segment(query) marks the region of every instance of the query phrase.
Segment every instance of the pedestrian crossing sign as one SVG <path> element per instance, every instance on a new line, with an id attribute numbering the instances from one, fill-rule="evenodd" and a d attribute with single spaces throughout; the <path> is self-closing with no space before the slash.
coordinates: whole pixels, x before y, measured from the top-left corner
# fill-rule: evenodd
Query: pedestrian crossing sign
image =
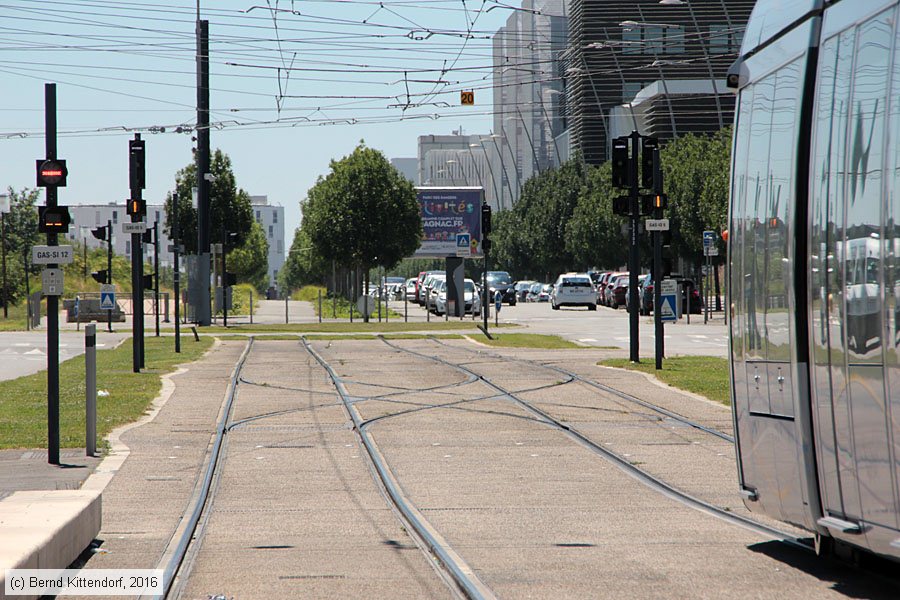
<path id="1" fill-rule="evenodd" d="M 677 316 L 675 303 L 676 295 L 662 295 L 661 300 L 661 304 L 660 317 L 662 322 L 673 322 L 677 320 Z"/>
<path id="2" fill-rule="evenodd" d="M 115 297 L 115 292 L 101 291 L 100 310 L 114 310 L 116 306 Z"/>

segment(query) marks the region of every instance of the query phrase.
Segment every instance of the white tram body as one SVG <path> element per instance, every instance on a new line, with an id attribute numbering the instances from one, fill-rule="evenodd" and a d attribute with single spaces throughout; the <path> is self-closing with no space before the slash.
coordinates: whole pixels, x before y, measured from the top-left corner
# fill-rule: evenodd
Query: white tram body
<path id="1" fill-rule="evenodd" d="M 759 0 L 748 22 L 741 55 L 729 73 L 729 85 L 738 93 L 733 150 L 728 257 L 732 391 L 740 489 L 748 508 L 809 530 L 822 542 L 837 540 L 895 559 L 900 559 L 900 28 L 899 0 Z"/>

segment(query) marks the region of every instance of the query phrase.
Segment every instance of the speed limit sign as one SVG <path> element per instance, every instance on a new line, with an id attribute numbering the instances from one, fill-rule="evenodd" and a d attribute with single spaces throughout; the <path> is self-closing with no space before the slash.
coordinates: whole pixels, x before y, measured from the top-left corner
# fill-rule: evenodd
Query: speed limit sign
<path id="1" fill-rule="evenodd" d="M 467 91 L 461 91 L 461 105 L 474 105 L 474 90 L 469 90 Z"/>

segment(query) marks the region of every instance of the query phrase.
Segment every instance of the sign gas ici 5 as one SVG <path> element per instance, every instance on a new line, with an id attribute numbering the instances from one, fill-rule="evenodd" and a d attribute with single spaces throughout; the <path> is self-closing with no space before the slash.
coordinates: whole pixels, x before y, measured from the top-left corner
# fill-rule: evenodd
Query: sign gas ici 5
<path id="1" fill-rule="evenodd" d="M 483 256 L 481 240 L 481 208 L 483 201 L 483 188 L 442 188 L 420 187 L 417 192 L 420 213 L 423 226 L 423 237 L 420 247 L 413 256 L 420 257 L 440 257 L 457 256 L 457 246 L 458 234 L 467 234 L 469 238 L 470 252 L 466 256 L 474 258 Z"/>

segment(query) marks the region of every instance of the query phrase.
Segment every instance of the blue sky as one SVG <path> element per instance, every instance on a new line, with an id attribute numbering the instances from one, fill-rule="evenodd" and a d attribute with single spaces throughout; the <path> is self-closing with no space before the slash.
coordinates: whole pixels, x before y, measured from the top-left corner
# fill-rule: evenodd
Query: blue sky
<path id="1" fill-rule="evenodd" d="M 202 0 L 201 16 L 210 21 L 211 63 L 212 146 L 230 154 L 239 186 L 285 207 L 288 239 L 301 218 L 298 203 L 320 175 L 327 174 L 329 160 L 349 154 L 361 139 L 391 157 L 415 156 L 417 135 L 449 133 L 461 126 L 468 132 L 486 132 L 491 128 L 490 36 L 511 13 L 499 0 L 394 0 L 382 3 L 365 0 Z M 44 82 L 57 83 L 59 157 L 69 161 L 68 187 L 60 191 L 60 204 L 121 202 L 128 196 L 127 142 L 137 130 L 147 142 L 147 187 L 144 198 L 159 203 L 174 185 L 175 172 L 191 161 L 191 127 L 195 122 L 195 0 L 10 0 L 0 6 L 0 187 L 34 187 L 34 160 L 44 156 Z M 459 107 L 459 90 L 476 89 L 476 107 Z"/>

